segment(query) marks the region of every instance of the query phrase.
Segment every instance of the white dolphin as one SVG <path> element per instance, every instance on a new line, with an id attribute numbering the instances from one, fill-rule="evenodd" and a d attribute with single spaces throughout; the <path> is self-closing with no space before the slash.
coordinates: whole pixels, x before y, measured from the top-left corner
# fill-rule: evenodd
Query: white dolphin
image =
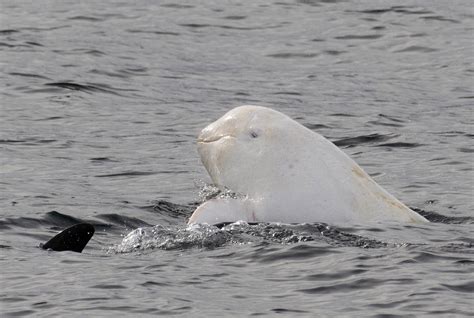
<path id="1" fill-rule="evenodd" d="M 345 225 L 352 224 L 362 224 L 372 221 L 428 222 L 425 218 L 410 209 L 380 186 L 355 162 L 335 145 L 322 136 L 312 131 L 278 111 L 258 106 L 242 106 L 233 109 L 219 119 L 203 129 L 198 138 L 198 151 L 203 163 L 215 185 L 244 195 L 244 198 L 222 198 L 212 199 L 200 205 L 189 219 L 189 224 L 200 223 L 215 224 L 234 221 L 295 223 L 320 222 Z"/>

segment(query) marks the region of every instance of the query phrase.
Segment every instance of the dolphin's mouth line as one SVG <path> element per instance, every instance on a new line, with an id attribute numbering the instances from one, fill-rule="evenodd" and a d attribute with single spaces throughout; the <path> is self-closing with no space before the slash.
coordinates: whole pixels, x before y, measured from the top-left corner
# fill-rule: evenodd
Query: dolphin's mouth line
<path id="1" fill-rule="evenodd" d="M 235 138 L 234 136 L 230 135 L 216 135 L 218 136 L 213 136 L 205 138 L 199 138 L 197 139 L 197 143 L 203 143 L 203 144 L 215 142 L 220 140 L 224 138 Z"/>

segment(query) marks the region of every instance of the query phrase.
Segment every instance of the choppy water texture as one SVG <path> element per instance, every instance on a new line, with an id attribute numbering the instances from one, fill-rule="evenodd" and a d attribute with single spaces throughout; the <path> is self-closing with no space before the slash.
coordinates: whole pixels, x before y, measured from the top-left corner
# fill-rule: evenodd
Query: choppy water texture
<path id="1" fill-rule="evenodd" d="M 473 125 L 473 9 L 471 1 L 295 1 L 122 1 L 14 1 L 1 1 L 0 20 L 1 95 L 0 178 L 0 263 L 1 272 L 0 305 L 2 316 L 41 316 L 45 317 L 150 315 L 215 316 L 396 317 L 469 316 L 473 314 Z M 285 113 L 337 143 L 388 190 L 410 206 L 419 208 L 435 222 L 424 225 L 349 226 L 340 229 L 323 224 L 302 225 L 234 224 L 220 228 L 201 226 L 186 228 L 185 221 L 191 213 L 208 178 L 195 150 L 195 136 L 206 124 L 234 106 L 249 103 L 270 106 Z M 35 247 L 56 232 L 81 220 L 95 224 L 96 234 L 82 254 L 48 252 Z"/>

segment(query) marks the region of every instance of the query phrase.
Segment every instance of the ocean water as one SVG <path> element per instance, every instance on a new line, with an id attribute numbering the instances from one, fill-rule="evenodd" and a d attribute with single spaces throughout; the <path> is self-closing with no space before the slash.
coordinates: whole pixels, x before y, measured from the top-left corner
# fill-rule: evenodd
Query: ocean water
<path id="1" fill-rule="evenodd" d="M 0 7 L 0 316 L 90 317 L 170 315 L 188 317 L 259 316 L 306 317 L 465 317 L 474 315 L 473 110 L 474 15 L 472 1 L 262 1 L 2 1 Z M 207 226 L 186 227 L 186 220 L 209 188 L 210 180 L 196 153 L 195 139 L 200 130 L 232 107 L 244 104 L 266 105 L 283 112 L 336 143 L 392 194 L 434 222 L 421 225 L 396 224 L 336 227 L 327 224 L 271 225 L 230 224 L 220 229 Z M 81 221 L 93 223 L 97 232 L 83 253 L 45 251 L 36 247 L 63 229 Z"/>

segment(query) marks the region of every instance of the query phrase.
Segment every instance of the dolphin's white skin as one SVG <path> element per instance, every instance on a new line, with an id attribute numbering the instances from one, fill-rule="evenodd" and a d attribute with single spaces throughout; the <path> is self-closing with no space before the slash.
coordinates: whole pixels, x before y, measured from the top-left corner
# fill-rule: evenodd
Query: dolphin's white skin
<path id="1" fill-rule="evenodd" d="M 335 145 L 322 136 L 308 129 L 280 112 L 260 106 L 241 106 L 231 110 L 222 117 L 202 130 L 198 138 L 198 152 L 214 184 L 245 196 L 243 199 L 213 199 L 204 203 L 197 208 L 189 220 L 188 224 L 201 223 L 213 224 L 238 221 L 295 223 L 320 222 L 345 225 L 387 221 L 408 222 L 428 222 L 425 218 L 410 209 L 377 184 L 361 167 Z"/>

